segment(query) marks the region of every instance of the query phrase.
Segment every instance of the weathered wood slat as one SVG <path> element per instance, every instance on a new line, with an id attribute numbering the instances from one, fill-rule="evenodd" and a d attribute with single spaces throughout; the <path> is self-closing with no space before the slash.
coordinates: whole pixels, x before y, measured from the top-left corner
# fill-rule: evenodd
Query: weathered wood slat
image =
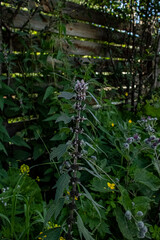
<path id="1" fill-rule="evenodd" d="M 78 55 L 86 55 L 95 56 L 108 57 L 112 57 L 123 58 L 127 57 L 127 54 L 132 52 L 129 49 L 129 51 L 125 48 L 120 47 L 110 46 L 104 44 L 100 44 L 95 42 L 84 41 L 76 40 L 72 40 L 73 46 L 70 45 L 65 42 L 63 43 L 63 47 L 68 53 Z"/>
<path id="2" fill-rule="evenodd" d="M 88 8 L 84 5 L 76 4 L 78 3 L 70 2 L 66 1 L 65 5 L 64 6 L 61 10 L 62 14 L 66 14 L 67 15 L 73 19 L 84 21 L 97 24 L 100 25 L 107 26 L 118 29 L 124 30 L 128 30 L 130 29 L 130 25 L 128 21 L 123 19 L 101 11 L 89 8 Z M 43 11 L 47 13 L 54 13 L 54 12 L 57 8 L 57 0 L 41 0 L 39 6 L 42 7 Z M 34 0 L 29 0 L 26 2 L 24 1 L 20 2 L 20 6 L 29 8 L 30 9 L 35 9 L 37 5 Z M 13 0 L 6 0 L 5 2 L 12 4 L 14 4 Z M 18 6 L 18 4 L 15 5 Z"/>
<path id="3" fill-rule="evenodd" d="M 85 21 L 105 26 L 112 27 L 118 29 L 129 30 L 130 26 L 129 22 L 121 18 L 113 16 L 113 15 L 107 13 L 101 12 L 97 10 L 88 8 L 86 6 L 67 1 L 65 4 L 65 6 L 62 10 L 62 14 L 66 14 L 72 18 L 78 20 Z M 48 12 L 53 11 L 53 6 L 56 7 L 56 2 L 58 1 L 52 0 L 48 1 L 42 1 L 42 4 L 43 8 L 48 10 Z"/>
<path id="4" fill-rule="evenodd" d="M 67 24 L 66 25 L 66 34 L 71 36 L 75 36 L 83 38 L 87 38 L 101 41 L 114 42 L 120 44 L 124 44 L 126 43 L 128 38 L 127 34 L 122 33 L 103 28 L 96 27 L 92 25 L 83 23 L 69 23 Z M 20 11 L 14 18 L 13 21 L 8 22 L 6 20 L 11 18 L 11 14 L 6 7 L 3 7 L 3 12 L 2 16 L 3 18 L 3 22 L 6 22 L 10 27 L 19 28 L 21 29 L 24 25 L 24 29 L 31 29 L 37 31 L 43 31 L 48 29 L 48 31 L 58 33 L 54 23 L 56 19 L 54 17 L 50 17 L 39 14 L 41 13 L 36 13 L 35 15 L 30 18 L 29 13 L 24 11 Z M 11 12 L 15 11 L 14 9 L 10 9 Z"/>

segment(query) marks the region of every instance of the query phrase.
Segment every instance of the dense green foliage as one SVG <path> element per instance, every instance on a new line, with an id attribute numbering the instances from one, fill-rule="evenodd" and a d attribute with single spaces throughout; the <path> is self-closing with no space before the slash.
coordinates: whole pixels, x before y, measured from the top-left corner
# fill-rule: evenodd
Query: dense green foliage
<path id="1" fill-rule="evenodd" d="M 66 34 L 65 23 L 71 21 L 70 17 L 61 15 L 61 6 L 57 7 L 55 14 L 58 20 L 53 23 L 59 33 L 52 34 L 46 30 L 39 32 L 23 29 L 10 29 L 3 25 L 3 42 L 0 54 L 0 63 L 2 70 L 0 77 L 0 182 L 0 238 L 8 240 L 30 240 L 34 239 L 59 240 L 64 240 L 68 231 L 68 217 L 70 213 L 71 204 L 74 199 L 75 218 L 73 222 L 73 239 L 102 240 L 106 239 L 113 240 L 136 240 L 140 238 L 160 240 L 159 214 L 160 192 L 160 162 L 159 158 L 160 150 L 160 133 L 159 110 L 160 102 L 158 90 L 150 91 L 155 79 L 149 76 L 155 70 L 148 67 L 148 75 L 142 79 L 141 75 L 148 58 L 153 60 L 157 49 L 157 22 L 151 22 L 157 17 L 159 9 L 158 2 L 140 1 L 138 8 L 135 2 L 129 6 L 130 1 L 123 1 L 123 7 L 120 1 L 85 1 L 87 6 L 95 6 L 107 12 L 131 19 L 131 15 L 137 7 L 137 19 L 153 23 L 153 41 L 139 50 L 133 45 L 133 59 L 129 62 L 128 71 L 133 70 L 134 74 L 127 77 L 127 90 L 122 88 L 121 83 L 123 76 L 121 63 L 114 67 L 115 85 L 119 84 L 119 90 L 105 91 L 105 87 L 110 87 L 109 76 L 97 75 L 92 64 L 80 64 L 79 59 L 65 54 L 62 46 L 64 40 L 71 46 L 70 38 Z M 81 125 L 85 132 L 79 136 L 79 140 L 83 142 L 81 149 L 83 156 L 78 163 L 82 169 L 77 172 L 77 187 L 79 194 L 72 196 L 72 177 L 69 173 L 70 166 L 75 158 L 70 153 L 74 150 L 73 143 L 75 126 L 72 118 L 75 114 L 74 86 L 77 80 L 84 79 L 90 89 L 87 91 L 86 106 L 82 113 L 86 119 Z M 137 73 L 140 81 L 138 88 L 138 104 L 134 107 L 135 93 L 133 89 Z M 142 46 L 150 25 L 145 24 L 144 33 L 140 41 Z M 17 49 L 11 49 L 10 38 L 17 43 Z M 149 92 L 143 93 L 142 84 L 148 85 Z M 116 101 L 123 103 L 120 107 L 114 105 Z M 129 44 L 134 38 L 129 38 Z M 129 110 L 134 110 L 137 114 L 133 113 Z M 18 6 L 15 0 L 14 5 Z"/>

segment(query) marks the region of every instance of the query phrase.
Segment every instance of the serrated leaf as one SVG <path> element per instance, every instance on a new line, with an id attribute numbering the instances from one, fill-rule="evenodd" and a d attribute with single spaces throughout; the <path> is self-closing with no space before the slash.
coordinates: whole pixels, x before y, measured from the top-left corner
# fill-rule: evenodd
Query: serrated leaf
<path id="1" fill-rule="evenodd" d="M 65 190 L 66 188 L 67 190 L 70 180 L 70 176 L 66 173 L 64 173 L 64 174 L 60 176 L 55 186 L 56 188 L 57 186 L 55 198 L 56 203 L 58 202 L 61 197 L 62 199 L 63 194 Z"/>
<path id="2" fill-rule="evenodd" d="M 99 178 L 98 175 L 97 176 L 94 172 L 87 168 L 83 167 L 83 170 L 86 171 L 97 178 Z"/>
<path id="3" fill-rule="evenodd" d="M 145 196 L 137 196 L 139 197 L 135 197 L 133 200 L 134 204 L 135 202 L 134 210 L 135 208 L 135 213 L 139 212 L 137 211 L 142 211 L 144 215 L 145 215 L 145 214 L 150 208 L 150 202 L 153 201 L 149 198 Z"/>
<path id="4" fill-rule="evenodd" d="M 64 205 L 64 198 L 60 198 L 62 199 L 59 199 L 58 203 L 56 205 L 55 214 L 55 218 L 56 220 L 61 211 Z"/>
<path id="5" fill-rule="evenodd" d="M 43 234 L 39 235 L 39 239 L 52 240 L 59 240 L 61 235 L 61 228 L 60 227 L 56 227 L 58 228 L 51 229 L 47 231 L 46 230 Z"/>
<path id="6" fill-rule="evenodd" d="M 77 224 L 80 236 L 81 240 L 82 238 L 82 234 L 85 240 L 93 240 L 95 239 L 91 236 L 91 234 L 85 227 L 83 223 L 82 219 L 78 213 L 77 214 Z"/>
<path id="7" fill-rule="evenodd" d="M 118 187 L 121 193 L 122 204 L 125 210 L 128 211 L 126 210 L 131 210 L 132 208 L 132 202 L 129 196 L 128 192 L 125 188 L 120 185 L 118 186 L 120 187 Z"/>
<path id="8" fill-rule="evenodd" d="M 136 169 L 134 175 L 135 182 L 143 184 L 149 188 L 153 191 L 155 191 L 159 190 L 160 186 L 160 179 L 152 173 L 147 171 L 148 170 L 142 169 Z"/>
<path id="9" fill-rule="evenodd" d="M 51 86 L 47 87 L 47 88 L 44 95 L 42 103 L 43 102 L 49 97 L 49 96 L 53 94 L 54 88 Z"/>
<path id="10" fill-rule="evenodd" d="M 97 178 L 102 179 L 102 178 L 97 171 L 91 162 L 92 161 L 89 161 L 85 159 L 87 163 L 91 168 L 94 172 L 97 177 Z"/>
<path id="11" fill-rule="evenodd" d="M 11 139 L 12 143 L 13 143 L 18 146 L 23 146 L 29 148 L 31 147 L 20 137 L 18 136 L 13 136 Z"/>
<path id="12" fill-rule="evenodd" d="M 96 192 L 106 193 L 108 191 L 107 186 L 107 180 L 105 179 L 99 179 L 96 177 L 97 178 L 93 178 L 92 182 L 91 189 Z"/>
<path id="13" fill-rule="evenodd" d="M 51 218 L 53 215 L 55 211 L 55 203 L 53 203 L 48 210 L 44 220 L 44 226 L 45 226 L 47 222 L 48 224 L 48 222 Z"/>
<path id="14" fill-rule="evenodd" d="M 54 114 L 56 115 L 53 115 L 43 120 L 44 121 L 49 121 L 56 120 L 59 115 L 58 114 Z"/>
<path id="15" fill-rule="evenodd" d="M 56 121 L 56 123 L 62 121 L 66 124 L 70 122 L 71 121 L 71 117 L 70 117 L 66 114 L 65 113 L 61 113 L 61 116 L 58 117 Z"/>
<path id="16" fill-rule="evenodd" d="M 70 92 L 64 92 L 66 91 L 62 92 L 61 92 L 58 97 L 60 97 L 64 98 L 68 100 L 72 99 L 75 94 Z"/>
<path id="17" fill-rule="evenodd" d="M 93 199 L 91 195 L 85 187 L 81 184 L 80 184 L 82 187 L 85 193 L 86 194 L 82 194 L 85 196 L 90 200 L 98 214 L 101 219 L 101 215 L 98 208 L 104 208 L 104 207 L 100 205 L 95 201 Z"/>
<path id="18" fill-rule="evenodd" d="M 55 147 L 51 149 L 52 151 L 50 155 L 50 159 L 51 161 L 55 158 L 57 157 L 58 160 L 61 158 L 66 151 L 67 149 L 67 145 L 65 144 L 61 144 L 57 147 Z"/>
<path id="19" fill-rule="evenodd" d="M 133 238 L 130 230 L 128 226 L 128 221 L 130 220 L 127 220 L 124 214 L 120 208 L 118 207 L 117 207 L 114 212 L 115 212 L 117 222 L 120 230 L 124 237 L 129 240 L 133 240 Z"/>

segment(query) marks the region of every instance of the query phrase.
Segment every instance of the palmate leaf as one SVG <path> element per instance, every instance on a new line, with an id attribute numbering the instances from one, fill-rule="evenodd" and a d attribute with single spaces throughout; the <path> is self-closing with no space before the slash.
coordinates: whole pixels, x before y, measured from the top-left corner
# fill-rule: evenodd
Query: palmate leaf
<path id="1" fill-rule="evenodd" d="M 82 238 L 82 234 L 85 240 L 93 240 L 95 239 L 91 236 L 91 234 L 85 227 L 83 223 L 82 219 L 78 213 L 77 214 L 77 224 L 80 236 L 81 240 Z"/>
<path id="2" fill-rule="evenodd" d="M 66 151 L 67 149 L 67 145 L 65 144 L 61 144 L 57 147 L 55 147 L 50 150 L 52 150 L 50 154 L 50 159 L 51 161 L 55 158 L 57 157 L 58 160 L 61 158 Z"/>
<path id="3" fill-rule="evenodd" d="M 63 91 L 65 92 L 61 92 L 58 97 L 61 97 L 66 99 L 69 100 L 73 98 L 75 94 L 70 92 L 67 92 Z"/>
<path id="4" fill-rule="evenodd" d="M 71 121 L 71 117 L 70 117 L 66 114 L 65 113 L 61 113 L 61 115 L 57 118 L 56 123 L 62 121 L 66 124 L 67 124 Z"/>
<path id="5" fill-rule="evenodd" d="M 61 197 L 62 199 L 63 194 L 65 189 L 67 189 L 70 181 L 70 176 L 66 173 L 65 173 L 61 175 L 58 180 L 55 186 L 56 188 L 57 186 L 55 198 L 56 203 L 58 202 Z"/>

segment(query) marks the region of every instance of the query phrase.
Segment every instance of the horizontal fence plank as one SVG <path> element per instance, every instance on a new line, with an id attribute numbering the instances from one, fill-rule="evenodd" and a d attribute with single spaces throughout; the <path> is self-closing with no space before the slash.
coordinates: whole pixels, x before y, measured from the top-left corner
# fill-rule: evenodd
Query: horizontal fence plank
<path id="1" fill-rule="evenodd" d="M 55 24 L 56 18 L 54 17 L 45 16 L 38 13 L 34 14 L 31 18 L 29 12 L 21 11 L 14 17 L 12 21 L 7 22 L 7 19 L 10 19 L 15 10 L 13 9 L 9 9 L 5 7 L 1 7 L 3 8 L 3 12 L 2 16 L 4 24 L 6 22 L 10 27 L 17 28 L 31 29 L 37 31 L 43 31 L 47 30 L 54 33 L 58 33 L 58 31 L 56 28 Z M 128 36 L 126 33 L 122 33 L 103 28 L 100 28 L 89 24 L 83 23 L 70 23 L 66 24 L 66 34 L 71 36 L 75 36 L 83 38 L 87 38 L 96 40 L 101 41 L 113 42 L 119 44 L 123 44 L 128 43 Z M 129 39 L 132 40 L 132 37 Z"/>
<path id="2" fill-rule="evenodd" d="M 64 50 L 71 54 L 80 55 L 89 55 L 93 56 L 110 57 L 124 58 L 131 55 L 131 50 L 126 48 L 120 47 L 110 46 L 104 45 L 106 44 L 101 44 L 94 42 L 84 41 L 76 40 L 72 40 L 73 46 L 70 45 L 65 42 L 64 41 L 63 46 Z"/>
<path id="3" fill-rule="evenodd" d="M 62 10 L 62 14 L 66 14 L 70 16 L 72 18 L 77 20 L 86 21 L 88 22 L 110 27 L 123 30 L 128 30 L 130 29 L 130 25 L 129 22 L 121 18 L 113 16 L 113 15 L 100 11 L 93 9 L 87 8 L 86 6 L 77 4 L 72 2 L 68 2 L 68 0 L 65 4 L 64 8 Z M 50 6 L 55 6 L 55 0 L 50 0 Z M 45 9 L 45 5 L 46 3 L 46 6 L 48 1 L 43 1 L 43 7 L 45 11 Z M 46 8 L 47 9 L 52 9 L 52 7 L 48 8 Z"/>
<path id="4" fill-rule="evenodd" d="M 116 31 L 112 31 L 108 29 L 96 27 L 95 26 L 83 23 L 71 23 L 66 25 L 66 34 L 72 36 L 77 36 L 79 37 L 92 39 L 102 41 L 112 42 L 120 44 L 124 44 L 127 43 L 128 39 L 128 35 L 124 33 L 121 33 Z"/>
<path id="5" fill-rule="evenodd" d="M 111 27 L 116 29 L 123 30 L 131 31 L 130 26 L 130 22 L 126 19 L 120 18 L 122 17 L 115 16 L 106 12 L 101 11 L 103 10 L 98 10 L 87 7 L 85 5 L 79 4 L 72 2 L 66 1 L 64 5 L 60 10 L 63 17 L 63 14 L 67 15 L 72 19 L 83 21 L 100 25 Z M 42 12 L 54 14 L 55 10 L 57 10 L 57 0 L 44 0 L 39 2 L 41 3 L 37 3 L 37 1 L 31 0 L 26 1 L 28 2 L 22 1 L 18 3 L 14 3 L 13 0 L 6 0 L 3 2 L 12 4 L 13 6 L 18 7 L 18 6 L 28 8 L 29 11 L 37 8 Z"/>

